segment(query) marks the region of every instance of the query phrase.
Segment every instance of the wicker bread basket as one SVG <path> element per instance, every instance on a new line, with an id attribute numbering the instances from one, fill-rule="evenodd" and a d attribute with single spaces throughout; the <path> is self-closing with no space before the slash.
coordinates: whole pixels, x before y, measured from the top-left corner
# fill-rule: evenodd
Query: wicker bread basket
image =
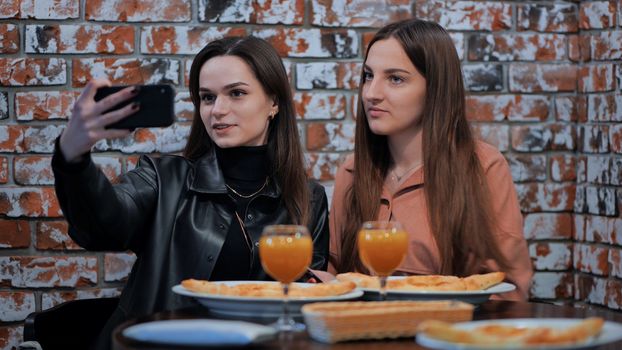
<path id="1" fill-rule="evenodd" d="M 326 343 L 332 343 L 349 340 L 393 338 L 415 336 L 417 329 L 417 325 L 424 320 L 434 319 L 450 322 L 468 321 L 472 319 L 474 306 L 467 303 L 455 301 L 385 301 L 381 302 L 327 302 L 307 304 L 302 307 L 302 311 L 309 335 L 315 340 Z"/>

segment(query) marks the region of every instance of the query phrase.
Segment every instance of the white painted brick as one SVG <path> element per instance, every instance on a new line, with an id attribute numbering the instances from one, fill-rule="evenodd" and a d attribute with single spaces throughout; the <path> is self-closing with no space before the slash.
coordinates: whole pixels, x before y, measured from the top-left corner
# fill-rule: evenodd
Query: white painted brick
<path id="1" fill-rule="evenodd" d="M 181 115 L 182 116 L 192 119 L 194 114 L 194 106 L 190 98 L 189 92 L 178 92 L 175 96 L 175 104 L 174 106 L 175 114 L 179 119 Z"/>
<path id="2" fill-rule="evenodd" d="M 4 119 L 8 118 L 9 114 L 8 99 L 8 94 L 5 92 L 0 92 L 0 119 Z"/>
<path id="3" fill-rule="evenodd" d="M 335 52 L 332 52 L 325 47 L 322 41 L 322 31 L 313 27 L 312 29 L 286 30 L 284 43 L 290 48 L 288 55 L 290 57 L 316 57 L 320 58 L 325 57 L 347 57 L 356 56 L 359 49 L 359 36 L 357 32 L 353 30 L 346 30 L 345 34 L 339 33 L 332 34 L 335 42 Z M 251 32 L 251 34 L 263 39 L 269 39 L 270 37 L 283 35 L 274 29 L 262 29 Z M 302 48 L 301 43 L 307 44 Z M 347 39 L 351 42 L 349 45 Z"/>
<path id="4" fill-rule="evenodd" d="M 144 140 L 140 140 L 136 139 L 136 133 L 141 131 L 136 131 L 125 138 L 110 140 L 101 140 L 95 144 L 94 149 L 98 151 L 120 151 L 124 153 L 141 153 L 164 152 L 169 153 L 182 151 L 186 144 L 188 135 L 190 130 L 190 125 L 186 124 L 182 124 L 174 123 L 171 127 L 163 128 L 149 128 L 148 130 L 154 136 Z"/>
<path id="5" fill-rule="evenodd" d="M 605 263 L 608 256 L 608 249 L 592 245 L 580 243 L 576 243 L 574 246 L 573 258 L 575 270 L 576 269 L 580 271 L 604 276 L 608 275 L 608 270 L 604 270 L 609 268 L 603 265 Z"/>
<path id="6" fill-rule="evenodd" d="M 596 242 L 611 243 L 611 238 L 612 230 L 614 229 L 613 224 L 613 219 L 606 217 L 593 215 L 586 218 L 585 223 L 585 235 L 584 239 L 589 242 Z"/>
<path id="7" fill-rule="evenodd" d="M 67 65 L 65 59 L 55 58 L 49 58 L 45 67 L 39 64 L 35 65 L 34 74 L 28 76 L 29 79 L 25 80 L 20 79 L 16 80 L 15 75 L 11 75 L 11 78 L 7 80 L 7 85 L 17 86 L 50 85 L 63 85 L 67 83 Z M 30 63 L 26 58 L 21 59 L 17 58 L 11 68 L 15 71 L 25 71 L 29 69 L 25 66 Z M 42 73 L 42 68 L 46 70 Z"/>
<path id="8" fill-rule="evenodd" d="M 12 204 L 10 208 L 5 210 L 7 211 L 2 213 L 9 217 L 32 216 L 54 216 L 52 210 L 54 210 L 52 201 L 43 190 L 41 187 L 0 187 L 0 198 L 6 198 L 7 202 Z M 41 206 L 33 209 L 31 208 L 24 209 L 19 201 L 23 197 L 27 197 L 31 195 L 37 196 L 37 200 L 41 199 Z"/>
<path id="9" fill-rule="evenodd" d="M 19 345 L 23 342 L 23 326 L 22 325 L 18 326 L 7 326 L 2 328 L 7 330 L 7 339 L 0 339 L 4 342 L 3 344 L 5 345 L 4 349 L 9 350 L 19 349 Z"/>
<path id="10" fill-rule="evenodd" d="M 457 52 L 459 59 L 462 60 L 464 59 L 465 50 L 464 33 L 461 33 L 453 32 L 449 34 L 453 42 Z"/>
<path id="11" fill-rule="evenodd" d="M 543 242 L 539 243 L 530 244 L 529 249 L 530 256 L 534 259 L 534 269 L 539 270 L 560 271 L 567 270 L 572 264 L 572 255 L 571 244 L 565 243 L 554 243 Z"/>
<path id="12" fill-rule="evenodd" d="M 60 304 L 69 300 L 64 296 L 69 293 L 73 296 L 75 296 L 75 300 L 87 299 L 102 298 L 115 297 L 120 295 L 120 290 L 116 288 L 104 288 L 102 289 L 96 289 L 78 290 L 69 292 L 63 291 L 54 291 L 50 292 L 42 293 L 41 300 L 41 309 L 45 310 Z"/>
<path id="13" fill-rule="evenodd" d="M 585 16 L 581 18 L 587 19 L 587 26 L 591 29 L 599 29 L 606 28 L 603 24 L 605 18 L 608 24 L 612 25 L 615 21 L 615 12 L 610 11 L 610 1 L 590 1 L 592 2 L 581 3 L 581 12 Z"/>
<path id="14" fill-rule="evenodd" d="M 61 35 L 58 42 L 56 38 L 52 38 L 47 42 L 47 46 L 42 46 L 39 42 L 39 36 L 41 31 L 45 30 L 45 25 L 27 25 L 25 32 L 25 51 L 28 53 L 59 53 L 59 49 L 63 48 L 61 53 L 66 54 L 74 54 L 97 53 L 101 50 L 97 47 L 101 44 L 100 40 L 101 36 L 113 34 L 118 27 L 95 25 L 60 25 L 59 28 Z M 125 47 L 118 47 L 130 52 L 133 50 L 131 43 L 125 43 Z M 108 48 L 111 52 L 115 52 L 115 46 L 112 42 L 108 41 Z M 85 38 L 90 39 L 85 42 Z"/>
<path id="15" fill-rule="evenodd" d="M 521 209 L 525 211 L 531 211 L 538 209 L 537 211 L 564 211 L 571 206 L 569 202 L 571 199 L 570 193 L 573 187 L 567 184 L 545 183 L 547 184 L 539 183 L 536 186 L 535 193 L 532 192 L 532 186 L 528 186 L 523 184 L 515 184 L 518 196 L 524 206 Z"/>
<path id="16" fill-rule="evenodd" d="M 492 10 L 500 11 L 501 15 L 499 19 L 500 22 L 510 26 L 512 22 L 512 10 L 510 4 L 491 2 L 461 1 L 449 2 L 443 1 L 444 7 L 438 22 L 441 26 L 448 30 L 471 30 L 476 29 L 485 30 L 489 30 L 493 29 L 493 24 L 497 19 L 492 16 L 488 16 L 478 17 L 476 22 L 471 18 L 470 14 L 477 12 L 487 13 Z"/>
<path id="17" fill-rule="evenodd" d="M 592 65 L 585 68 L 589 68 L 589 73 L 579 77 L 580 80 L 579 83 L 584 85 L 583 86 L 582 92 L 607 91 L 612 89 L 614 85 L 614 66 L 610 64 L 605 65 Z M 604 74 L 604 81 L 601 74 L 597 74 L 594 72 L 598 72 Z"/>
<path id="18" fill-rule="evenodd" d="M 600 305 L 606 305 L 607 280 L 603 278 L 599 278 L 595 277 L 593 280 L 593 283 L 584 301 L 587 302 Z M 578 299 L 578 296 L 574 296 Z"/>
<path id="19" fill-rule="evenodd" d="M 299 89 L 312 89 L 316 86 L 328 89 L 337 89 L 337 69 L 338 63 L 334 62 L 313 62 L 311 63 L 298 63 L 296 66 L 296 87 Z"/>
<path id="20" fill-rule="evenodd" d="M 22 0 L 20 3 L 21 18 L 35 18 L 39 20 L 60 20 L 74 18 L 78 18 L 80 14 L 79 11 L 79 0 Z"/>
<path id="21" fill-rule="evenodd" d="M 608 184 L 610 175 L 610 162 L 611 158 L 608 156 L 587 156 L 587 181 L 591 183 L 602 184 Z"/>
<path id="22" fill-rule="evenodd" d="M 577 241 L 585 241 L 586 239 L 586 227 L 587 223 L 586 222 L 587 220 L 585 215 L 575 214 L 574 216 L 573 214 L 574 220 L 574 239 Z"/>
<path id="23" fill-rule="evenodd" d="M 226 6 L 216 19 L 208 19 L 214 22 L 227 23 L 250 22 L 250 17 L 253 11 L 252 0 L 230 0 L 232 1 L 220 2 L 215 3 Z M 208 6 L 212 0 L 200 0 L 198 3 L 199 10 L 198 11 L 200 20 L 204 21 L 208 20 L 205 15 Z"/>
<path id="24" fill-rule="evenodd" d="M 24 142 L 24 147 L 20 144 L 17 148 L 16 152 L 53 153 L 54 147 L 54 142 L 59 135 L 61 134 L 65 127 L 64 125 L 50 125 L 41 127 L 41 126 L 24 128 L 23 132 Z"/>
<path id="25" fill-rule="evenodd" d="M 47 120 L 59 119 L 60 120 L 66 120 L 70 117 L 67 112 L 70 107 L 74 104 L 78 96 L 78 92 L 73 96 L 65 92 L 57 91 L 30 91 L 26 92 L 16 92 L 16 101 L 22 98 L 32 99 L 34 104 L 39 107 L 34 109 L 29 106 L 24 106 L 16 102 L 15 105 L 17 119 L 21 121 L 31 121 L 35 119 L 35 114 L 38 110 L 45 111 Z"/>
<path id="26" fill-rule="evenodd" d="M 180 55 L 195 55 L 208 43 L 215 40 L 223 38 L 233 29 L 229 27 L 186 27 L 174 26 L 175 39 L 171 42 L 166 42 L 158 52 L 165 53 L 172 53 Z M 161 38 L 154 38 L 160 26 L 145 26 L 141 28 L 141 52 L 149 52 L 157 43 L 161 41 Z"/>
<path id="27" fill-rule="evenodd" d="M 562 287 L 567 295 L 572 295 L 573 287 L 571 283 L 566 283 L 563 281 L 569 277 L 566 273 L 554 272 L 536 272 L 533 277 L 530 292 L 532 298 L 549 299 L 553 299 L 557 298 L 556 289 Z"/>
<path id="28" fill-rule="evenodd" d="M 599 188 L 591 186 L 587 186 L 586 189 L 586 199 L 587 211 L 592 214 L 602 215 L 606 215 L 610 216 L 615 215 L 616 211 L 616 192 L 614 188 Z"/>
<path id="29" fill-rule="evenodd" d="M 333 123 L 325 123 L 325 130 L 327 131 L 330 144 L 326 146 L 326 150 L 331 151 L 352 151 L 354 146 L 353 144 L 355 128 L 355 123 L 345 123 L 341 124 Z"/>
<path id="30" fill-rule="evenodd" d="M 32 259 L 28 264 L 20 267 L 20 261 L 9 257 L 0 257 L 0 280 L 9 280 L 12 287 L 25 288 L 62 287 L 73 287 L 77 285 L 78 280 L 86 280 L 93 284 L 97 282 L 97 273 L 93 270 L 97 263 L 97 259 L 89 257 L 40 257 Z M 67 273 L 66 268 L 77 268 L 73 273 Z"/>
<path id="31" fill-rule="evenodd" d="M 399 3 L 393 2 L 389 4 L 383 1 L 333 1 L 328 4 L 325 1 L 311 0 L 312 16 L 312 24 L 318 26 L 349 27 L 380 27 L 384 25 L 395 21 L 402 14 L 407 14 L 411 12 L 411 5 L 408 1 Z"/>
<path id="32" fill-rule="evenodd" d="M 35 311 L 35 298 L 34 293 L 20 292 L 13 293 L 9 292 L 2 292 L 0 295 L 0 321 L 6 322 L 19 321 L 23 320 L 31 313 Z"/>
<path id="33" fill-rule="evenodd" d="M 622 278 L 622 249 L 618 248 L 610 248 L 609 250 L 608 261 L 611 267 L 610 274 L 613 277 Z"/>
<path id="34" fill-rule="evenodd" d="M 343 94 L 324 93 L 318 92 L 316 93 L 296 93 L 294 96 L 294 100 L 298 106 L 298 117 L 308 120 L 325 120 L 344 119 L 346 112 L 346 98 Z"/>
<path id="35" fill-rule="evenodd" d="M 532 213 L 525 216 L 524 223 L 525 239 L 563 239 L 571 237 L 571 232 L 560 232 L 560 229 L 564 229 L 565 227 L 560 225 L 559 223 L 566 214 L 544 213 Z M 569 226 L 567 229 L 572 230 Z"/>
<path id="36" fill-rule="evenodd" d="M 127 278 L 131 271 L 133 265 L 136 260 L 136 256 L 134 254 L 122 253 L 118 253 L 114 254 L 110 253 L 105 255 L 105 271 L 104 280 L 107 282 L 121 281 L 126 278 Z"/>
<path id="37" fill-rule="evenodd" d="M 310 165 L 310 169 L 311 177 L 315 179 L 320 180 L 327 175 L 332 179 L 335 175 L 339 165 L 343 162 L 344 158 L 343 154 L 337 153 L 315 153 L 311 154 L 307 153 L 305 155 L 306 163 Z"/>

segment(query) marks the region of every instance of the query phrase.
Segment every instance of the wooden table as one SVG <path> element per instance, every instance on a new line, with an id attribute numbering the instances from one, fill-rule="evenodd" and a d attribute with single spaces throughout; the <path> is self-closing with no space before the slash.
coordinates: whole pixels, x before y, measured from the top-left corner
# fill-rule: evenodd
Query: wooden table
<path id="1" fill-rule="evenodd" d="M 614 321 L 622 323 L 622 313 L 600 309 L 578 308 L 541 303 L 500 301 L 488 301 L 475 309 L 474 320 L 521 318 L 584 318 L 592 316 L 599 316 L 608 321 Z M 341 343 L 332 345 L 320 343 L 310 339 L 306 332 L 297 333 L 280 335 L 277 339 L 252 347 L 258 349 L 298 349 L 307 350 L 333 349 L 338 350 L 353 349 L 389 349 L 393 350 L 408 349 L 426 349 L 417 345 L 412 337 L 396 340 L 374 341 L 361 341 Z M 115 329 L 112 336 L 113 350 L 148 349 L 197 349 L 197 347 L 170 347 L 146 344 L 134 341 L 123 336 L 122 331 L 129 326 L 139 323 L 159 320 L 209 318 L 219 318 L 209 314 L 207 309 L 197 306 L 197 308 L 158 313 L 145 317 L 127 321 Z M 599 348 L 597 349 L 622 349 L 622 340 Z M 268 323 L 275 320 L 253 320 L 259 323 Z"/>

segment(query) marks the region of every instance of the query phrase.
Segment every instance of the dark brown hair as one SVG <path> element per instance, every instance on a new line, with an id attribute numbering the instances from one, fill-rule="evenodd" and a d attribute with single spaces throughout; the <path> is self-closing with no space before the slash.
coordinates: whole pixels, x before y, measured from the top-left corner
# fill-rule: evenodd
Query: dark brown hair
<path id="1" fill-rule="evenodd" d="M 495 242 L 492 231 L 494 224 L 490 215 L 489 194 L 485 177 L 475 150 L 475 141 L 465 115 L 465 97 L 460 62 L 452 40 L 446 31 L 436 23 L 415 19 L 409 19 L 384 26 L 372 39 L 367 49 L 366 58 L 371 46 L 377 41 L 393 38 L 398 41 L 413 64 L 426 80 L 426 98 L 421 120 L 424 173 L 425 184 L 424 188 L 431 228 L 441 255 L 441 274 L 463 275 L 476 264 L 486 259 L 493 259 L 503 268 L 509 266 Z M 382 186 L 391 164 L 391 159 L 386 136 L 373 134 L 368 125 L 362 102 L 363 73 L 361 76 L 355 138 L 353 183 L 346 193 L 346 214 L 341 251 L 341 261 L 335 262 L 339 272 L 358 270 L 367 271 L 359 259 L 357 245 L 357 232 L 363 222 L 376 219 L 379 211 Z M 476 261 L 467 262 L 471 253 Z"/>
<path id="2" fill-rule="evenodd" d="M 272 97 L 278 102 L 278 112 L 269 124 L 267 145 L 269 158 L 271 162 L 271 172 L 280 187 L 283 201 L 291 219 L 296 224 L 307 224 L 309 217 L 309 200 L 310 196 L 307 184 L 307 176 L 304 169 L 304 160 L 300 144 L 291 90 L 287 75 L 281 59 L 273 47 L 263 40 L 252 36 L 226 38 L 210 42 L 194 57 L 189 76 L 189 86 L 190 94 L 194 107 L 194 116 L 188 140 L 184 152 L 184 156 L 192 160 L 199 158 L 214 146 L 213 140 L 209 136 L 200 117 L 199 74 L 204 63 L 215 56 L 236 56 L 245 61 L 251 69 L 267 95 Z"/>

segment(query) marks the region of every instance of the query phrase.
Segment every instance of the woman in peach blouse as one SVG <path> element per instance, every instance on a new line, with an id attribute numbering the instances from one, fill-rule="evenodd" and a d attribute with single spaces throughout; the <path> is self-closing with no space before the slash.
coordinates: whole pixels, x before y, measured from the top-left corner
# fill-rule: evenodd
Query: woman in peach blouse
<path id="1" fill-rule="evenodd" d="M 393 220 L 401 222 L 409 234 L 409 248 L 407 256 L 397 270 L 402 274 L 438 274 L 463 276 L 494 271 L 505 271 L 507 280 L 517 286 L 516 291 L 498 296 L 509 299 L 527 299 L 532 273 L 532 267 L 522 229 L 522 217 L 507 161 L 496 148 L 474 138 L 465 115 L 465 98 L 460 62 L 452 40 L 445 30 L 436 23 L 412 19 L 391 24 L 381 29 L 370 42 L 363 67 L 359 97 L 354 152 L 339 169 L 336 177 L 330 221 L 331 228 L 330 263 L 331 272 L 367 271 L 358 255 L 356 236 L 362 223 L 371 220 Z"/>

